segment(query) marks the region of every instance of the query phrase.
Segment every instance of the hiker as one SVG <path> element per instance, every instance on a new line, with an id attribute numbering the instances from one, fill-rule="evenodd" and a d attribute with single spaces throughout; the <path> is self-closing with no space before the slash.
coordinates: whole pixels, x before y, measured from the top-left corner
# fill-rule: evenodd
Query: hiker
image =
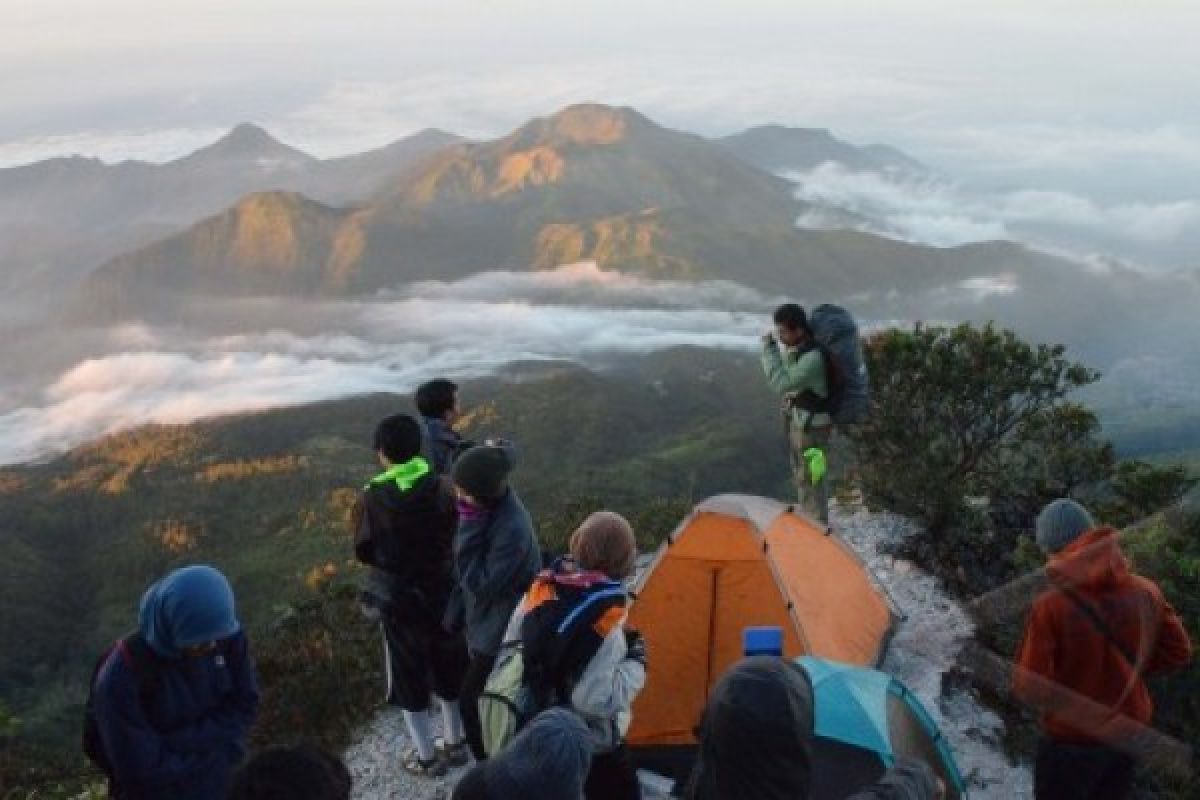
<path id="1" fill-rule="evenodd" d="M 349 800 L 354 783 L 345 765 L 338 757 L 312 745 L 302 744 L 294 746 L 275 746 L 259 752 L 239 768 L 233 779 L 227 800 Z"/>
<path id="2" fill-rule="evenodd" d="M 531 721 L 501 754 L 472 768 L 455 787 L 451 800 L 580 800 L 592 755 L 589 729 L 575 713 L 563 708 L 555 708 L 543 712 Z"/>
<path id="3" fill-rule="evenodd" d="M 458 699 L 467 664 L 466 644 L 461 634 L 448 633 L 441 625 L 454 585 L 452 549 L 457 520 L 452 489 L 420 454 L 422 443 L 421 427 L 411 416 L 400 414 L 383 419 L 374 433 L 374 449 L 384 471 L 366 484 L 355 512 L 354 546 L 357 559 L 372 567 L 364 596 L 367 605 L 376 610 L 384 633 L 389 704 L 400 707 L 414 748 L 402 754 L 402 767 L 412 774 L 430 776 L 443 775 L 448 767 L 466 764 L 467 752 Z M 431 733 L 430 696 L 436 696 L 443 721 L 443 736 L 440 748 Z"/>
<path id="4" fill-rule="evenodd" d="M 88 703 L 101 760 L 110 778 L 110 796 L 124 800 L 220 800 L 225 797 L 231 771 L 243 758 L 246 736 L 256 716 L 259 700 L 257 681 L 246 638 L 236 616 L 234 594 L 225 576 L 210 566 L 189 566 L 170 573 L 147 590 L 140 601 L 138 631 L 115 645 L 97 669 Z M 85 727 L 85 750 L 90 735 Z"/>
<path id="5" fill-rule="evenodd" d="M 511 619 L 503 641 L 523 643 L 524 669 L 533 674 L 550 703 L 568 705 L 590 726 L 593 756 L 584 794 L 590 800 L 639 800 L 640 791 L 633 760 L 624 739 L 630 725 L 632 703 L 646 682 L 646 649 L 640 633 L 624 628 L 629 598 L 621 583 L 634 573 L 637 551 L 633 529 L 625 518 L 608 510 L 591 514 L 569 538 L 570 557 L 540 574 Z M 575 620 L 569 627 L 564 620 Z"/>
<path id="6" fill-rule="evenodd" d="M 762 364 L 769 386 L 783 397 L 784 425 L 789 444 L 799 506 L 824 525 L 829 521 L 829 490 L 827 476 L 833 432 L 833 420 L 829 414 L 803 410 L 797 406 L 796 399 L 808 393 L 824 398 L 828 396 L 826 365 L 820 349 L 816 347 L 806 313 L 801 306 L 790 303 L 778 306 L 773 315 L 775 330 L 763 335 Z"/>
<path id="7" fill-rule="evenodd" d="M 813 763 L 814 701 L 810 678 L 804 668 L 793 662 L 771 656 L 754 656 L 737 663 L 714 687 L 700 725 L 698 758 L 683 796 L 689 800 L 808 800 L 814 771 L 820 767 Z M 850 800 L 933 800 L 942 796 L 944 789 L 928 765 L 914 760 L 900 760 L 878 783 L 854 794 Z"/>
<path id="8" fill-rule="evenodd" d="M 423 453 L 436 473 L 440 475 L 448 474 L 457 457 L 474 445 L 465 439 L 452 427 L 462 416 L 459 404 L 457 384 L 445 379 L 434 379 L 419 386 L 415 395 L 415 403 L 420 415 L 424 436 Z"/>
<path id="9" fill-rule="evenodd" d="M 460 693 L 463 720 L 468 744 L 477 761 L 485 759 L 477 702 L 493 666 L 508 622 L 528 586 L 541 568 L 541 554 L 529 513 L 508 480 L 516 460 L 514 447 L 507 443 L 490 443 L 469 449 L 455 463 L 452 475 L 458 498 L 459 523 L 454 539 L 454 557 L 458 584 L 445 618 L 447 630 L 465 629 L 470 658 Z"/>
<path id="10" fill-rule="evenodd" d="M 1043 738 L 1039 744 L 1035 766 L 1035 795 L 1042 800 L 1131 797 L 1136 760 L 1117 747 L 1151 721 L 1153 706 L 1144 678 L 1188 665 L 1192 647 L 1179 617 L 1153 582 L 1131 572 L 1114 528 L 1098 527 L 1087 510 L 1071 499 L 1059 499 L 1046 506 L 1036 520 L 1036 541 L 1049 558 L 1046 569 L 1049 587 L 1034 600 L 1018 653 L 1013 688 L 1016 696 L 1042 709 Z M 1106 711 L 1102 720 L 1083 719 L 1055 686 L 1093 701 Z"/>

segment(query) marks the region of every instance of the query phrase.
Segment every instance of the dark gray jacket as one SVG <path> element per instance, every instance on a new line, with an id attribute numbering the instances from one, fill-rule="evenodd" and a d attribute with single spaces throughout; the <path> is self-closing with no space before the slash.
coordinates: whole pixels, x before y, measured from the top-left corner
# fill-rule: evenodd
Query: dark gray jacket
<path id="1" fill-rule="evenodd" d="M 457 457 L 475 444 L 465 439 L 443 420 L 435 417 L 422 417 L 421 422 L 423 431 L 422 444 L 422 453 L 438 475 L 449 474 Z"/>
<path id="2" fill-rule="evenodd" d="M 592 758 L 589 729 L 575 714 L 565 708 L 554 708 L 541 713 L 524 728 L 504 751 L 473 768 L 460 782 L 453 795 L 454 800 L 582 800 L 584 785 Z"/>
<path id="3" fill-rule="evenodd" d="M 802 666 L 776 657 L 761 656 L 745 659 L 728 672 L 713 689 L 701 723 L 699 755 L 685 796 L 690 800 L 808 800 L 812 786 L 813 758 L 814 701 L 810 678 Z M 933 800 L 937 793 L 933 772 L 923 763 L 907 761 L 897 765 L 876 784 L 853 795 L 849 800 Z"/>
<path id="4" fill-rule="evenodd" d="M 454 556 L 458 579 L 458 591 L 468 645 L 472 653 L 493 655 L 498 652 L 508 622 L 522 597 L 541 567 L 541 554 L 530 516 L 515 491 L 511 489 L 497 505 L 478 514 L 461 514 L 454 542 Z M 452 602 L 449 614 L 453 617 L 456 604 Z"/>

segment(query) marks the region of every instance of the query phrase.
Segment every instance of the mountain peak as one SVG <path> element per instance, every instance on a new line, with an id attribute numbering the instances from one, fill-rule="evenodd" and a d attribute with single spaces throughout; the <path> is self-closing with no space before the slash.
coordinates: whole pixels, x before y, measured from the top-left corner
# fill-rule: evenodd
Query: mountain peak
<path id="1" fill-rule="evenodd" d="M 281 142 L 260 126 L 250 123 L 240 123 L 214 143 L 188 156 L 187 161 L 199 158 L 269 162 L 309 162 L 314 160 L 311 156 Z"/>
<path id="2" fill-rule="evenodd" d="M 611 144 L 623 140 L 633 130 L 655 127 L 650 120 L 632 108 L 589 103 L 568 106 L 550 117 L 540 121 L 546 134 L 576 144 Z"/>

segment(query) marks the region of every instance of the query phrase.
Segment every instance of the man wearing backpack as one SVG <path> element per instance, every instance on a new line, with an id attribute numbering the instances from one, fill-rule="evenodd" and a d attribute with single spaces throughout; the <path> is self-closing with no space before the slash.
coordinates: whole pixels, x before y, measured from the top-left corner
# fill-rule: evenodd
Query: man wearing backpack
<path id="1" fill-rule="evenodd" d="M 209 566 L 190 566 L 174 571 L 149 588 L 141 600 L 137 633 L 118 642 L 98 664 L 87 703 L 83 749 L 109 775 L 111 796 L 120 800 L 224 800 L 231 772 L 244 756 L 246 736 L 256 716 L 260 696 L 247 642 L 236 616 L 233 592 L 223 574 Z"/>
<path id="2" fill-rule="evenodd" d="M 454 585 L 452 548 L 457 519 L 451 487 L 420 454 L 423 436 L 419 423 L 403 413 L 381 420 L 375 431 L 374 450 L 385 471 L 366 484 L 355 512 L 354 547 L 358 559 L 372 568 L 365 598 L 379 613 L 385 639 L 390 703 L 401 708 L 414 749 L 402 755 L 402 767 L 412 774 L 438 777 L 450 766 L 466 764 L 467 757 L 458 699 L 467 664 L 466 644 L 461 634 L 447 632 L 441 625 Z M 431 733 L 430 694 L 437 696 L 443 720 L 443 740 L 440 754 Z"/>
<path id="3" fill-rule="evenodd" d="M 820 349 L 816 347 L 805 310 L 798 305 L 789 303 L 776 308 L 773 317 L 776 330 L 763 336 L 762 364 L 769 386 L 783 397 L 783 412 L 790 449 L 798 502 L 801 508 L 824 524 L 828 524 L 829 493 L 827 475 L 830 465 L 830 444 L 833 437 L 833 420 L 829 414 L 803 409 L 796 402 L 798 398 L 810 396 L 826 399 L 829 395 L 825 362 Z"/>
<path id="4" fill-rule="evenodd" d="M 1153 706 L 1144 677 L 1184 667 L 1191 660 L 1191 644 L 1178 616 L 1154 583 L 1130 572 L 1115 529 L 1096 526 L 1087 510 L 1072 500 L 1062 499 L 1050 503 L 1037 518 L 1036 539 L 1049 558 L 1046 571 L 1050 586 L 1033 603 L 1017 658 L 1013 689 L 1018 697 L 1042 710 L 1043 735 L 1035 765 L 1035 796 L 1041 800 L 1115 800 L 1131 797 L 1136 761 L 1119 747 L 1151 721 Z M 1091 706 L 1101 709 L 1098 719 Z"/>

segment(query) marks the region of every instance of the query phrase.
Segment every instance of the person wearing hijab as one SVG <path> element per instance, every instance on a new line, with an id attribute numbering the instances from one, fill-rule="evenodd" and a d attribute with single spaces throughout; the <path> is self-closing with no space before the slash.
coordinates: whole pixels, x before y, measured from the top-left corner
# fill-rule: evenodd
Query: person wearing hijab
<path id="1" fill-rule="evenodd" d="M 237 618 L 233 591 L 223 574 L 210 566 L 190 566 L 176 570 L 151 586 L 140 601 L 138 632 L 114 647 L 96 674 L 92 697 L 96 727 L 110 770 L 112 796 L 121 800 L 220 800 L 226 796 L 231 772 L 243 758 L 246 736 L 256 716 L 259 700 L 257 681 L 246 637 Z"/>

